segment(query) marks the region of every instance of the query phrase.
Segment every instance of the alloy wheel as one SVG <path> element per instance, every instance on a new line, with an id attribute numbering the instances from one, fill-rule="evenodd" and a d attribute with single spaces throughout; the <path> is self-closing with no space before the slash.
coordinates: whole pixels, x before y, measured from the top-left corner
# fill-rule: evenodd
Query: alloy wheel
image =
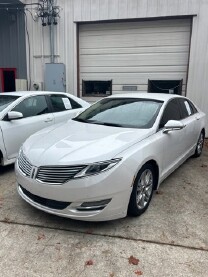
<path id="1" fill-rule="evenodd" d="M 202 132 L 201 133 L 199 139 L 197 143 L 197 154 L 199 154 L 200 155 L 202 151 L 203 147 L 204 140 L 204 136 Z"/>
<path id="2" fill-rule="evenodd" d="M 153 174 L 151 170 L 149 169 L 145 169 L 147 170 L 144 170 L 139 179 L 137 185 L 137 195 L 136 200 L 137 198 L 137 203 L 138 209 L 144 209 L 147 204 L 148 204 L 151 197 L 152 192 L 153 188 Z"/>

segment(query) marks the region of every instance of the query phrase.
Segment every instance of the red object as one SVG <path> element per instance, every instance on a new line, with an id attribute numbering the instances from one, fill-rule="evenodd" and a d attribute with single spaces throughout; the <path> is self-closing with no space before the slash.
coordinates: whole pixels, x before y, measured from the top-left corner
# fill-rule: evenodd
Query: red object
<path id="1" fill-rule="evenodd" d="M 134 272 L 136 273 L 135 274 L 139 276 L 143 275 L 143 272 L 139 270 L 138 270 Z"/>
<path id="2" fill-rule="evenodd" d="M 16 68 L 0 68 L 0 79 L 1 91 L 4 92 L 5 90 L 4 76 L 4 72 L 6 71 L 10 71 L 14 72 L 15 80 L 16 78 L 16 72 L 17 72 Z"/>
<path id="3" fill-rule="evenodd" d="M 138 265 L 139 261 L 140 260 L 131 255 L 128 259 L 129 260 L 129 264 Z"/>
<path id="4" fill-rule="evenodd" d="M 89 266 L 93 265 L 93 261 L 91 260 L 89 260 L 85 262 L 86 267 L 87 266 Z"/>

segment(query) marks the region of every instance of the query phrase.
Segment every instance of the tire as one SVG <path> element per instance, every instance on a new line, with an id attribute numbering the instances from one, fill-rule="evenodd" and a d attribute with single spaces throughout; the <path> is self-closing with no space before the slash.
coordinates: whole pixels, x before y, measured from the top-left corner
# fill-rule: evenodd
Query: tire
<path id="1" fill-rule="evenodd" d="M 156 176 L 154 168 L 154 166 L 150 164 L 145 164 L 140 170 L 138 173 L 134 183 L 133 188 L 130 199 L 128 209 L 128 214 L 134 216 L 138 216 L 145 212 L 148 207 L 152 197 L 154 188 L 156 183 Z"/>
<path id="2" fill-rule="evenodd" d="M 194 155 L 192 156 L 196 158 L 201 156 L 203 148 L 204 142 L 204 133 L 205 132 L 201 131 L 199 138 L 197 142 L 197 143 Z"/>

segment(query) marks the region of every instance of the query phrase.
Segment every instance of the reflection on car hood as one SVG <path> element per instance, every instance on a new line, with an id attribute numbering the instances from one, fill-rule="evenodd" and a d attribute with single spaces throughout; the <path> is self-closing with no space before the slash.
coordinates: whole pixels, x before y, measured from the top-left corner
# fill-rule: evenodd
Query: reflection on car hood
<path id="1" fill-rule="evenodd" d="M 140 141 L 149 136 L 154 131 L 151 129 L 136 129 L 112 127 L 107 126 L 83 123 L 71 120 L 66 123 L 53 126 L 42 130 L 32 136 L 24 143 L 23 150 L 25 154 L 32 164 L 36 166 L 51 165 L 67 165 L 91 163 L 94 162 L 108 160 L 114 158 L 119 153 L 135 143 Z"/>

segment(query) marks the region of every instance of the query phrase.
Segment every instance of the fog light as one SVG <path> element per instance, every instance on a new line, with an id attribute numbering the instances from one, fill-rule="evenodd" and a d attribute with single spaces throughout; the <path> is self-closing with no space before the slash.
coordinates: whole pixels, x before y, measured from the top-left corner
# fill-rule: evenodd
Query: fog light
<path id="1" fill-rule="evenodd" d="M 84 202 L 80 205 L 81 206 L 77 208 L 77 210 L 82 211 L 93 211 L 100 210 L 104 209 L 111 200 L 112 199 L 107 199 L 103 200 L 90 202 Z"/>

